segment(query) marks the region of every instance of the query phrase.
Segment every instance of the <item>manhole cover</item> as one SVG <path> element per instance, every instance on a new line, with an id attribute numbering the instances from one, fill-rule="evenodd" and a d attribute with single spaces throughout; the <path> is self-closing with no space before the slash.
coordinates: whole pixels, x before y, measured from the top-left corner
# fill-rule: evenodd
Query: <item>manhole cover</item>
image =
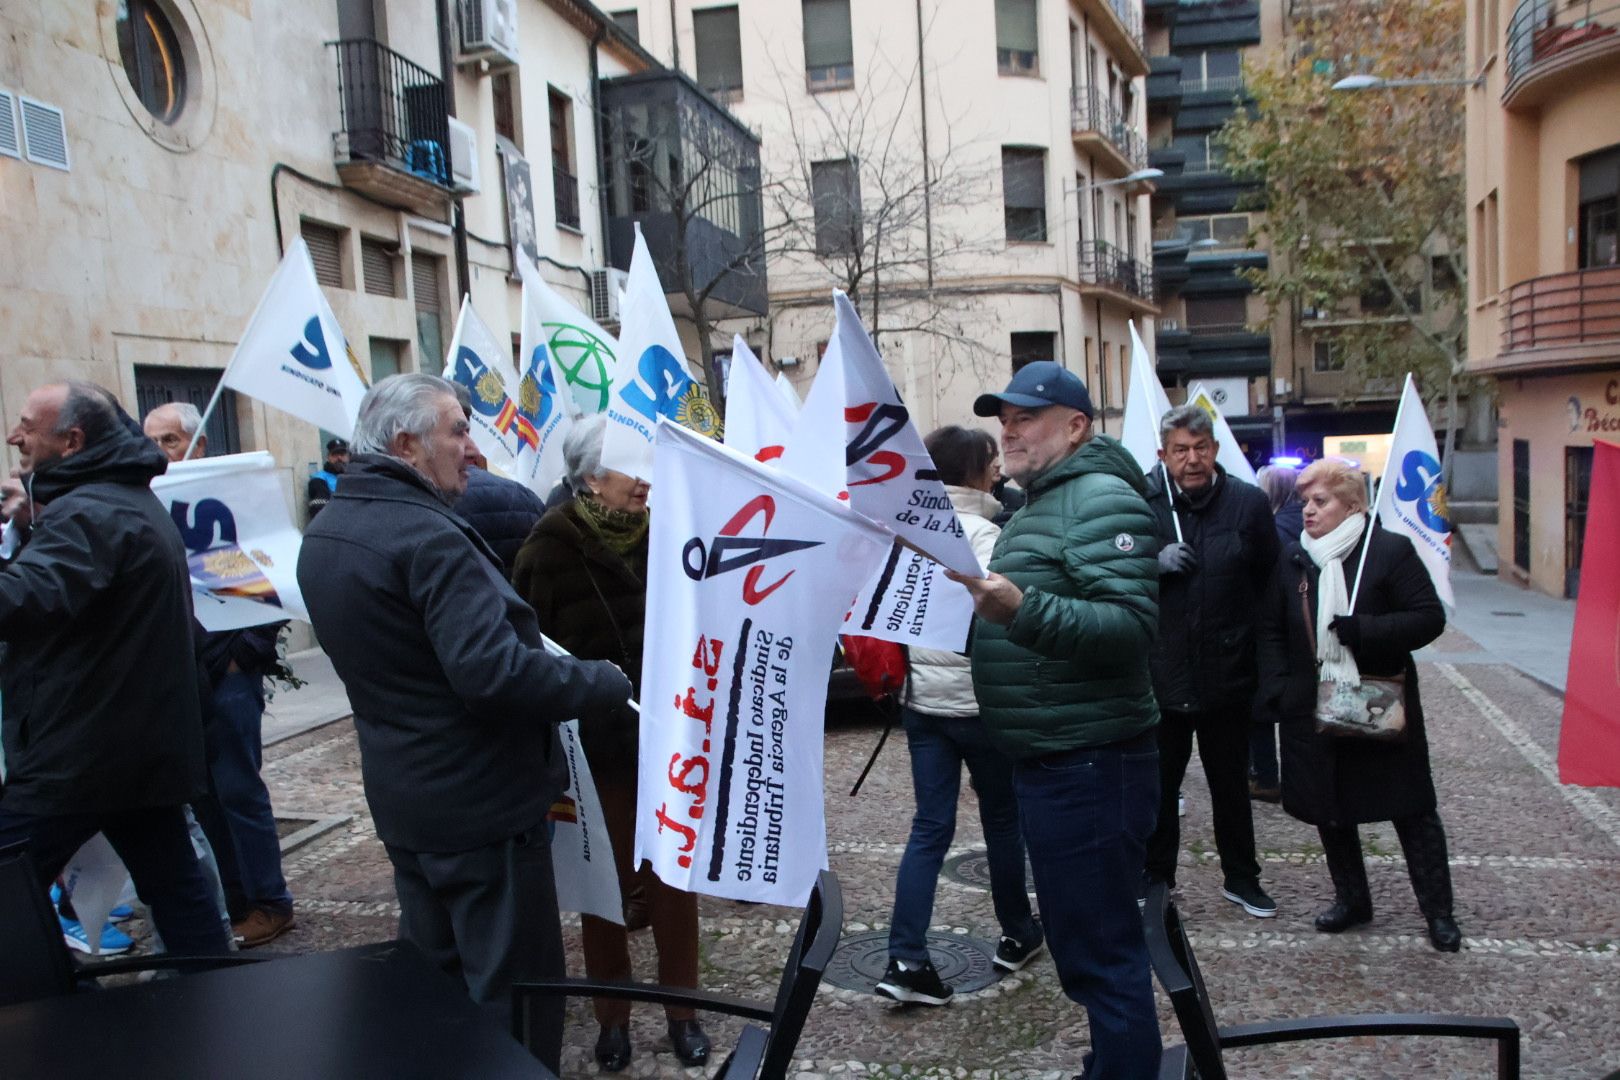
<path id="1" fill-rule="evenodd" d="M 961 993 L 981 990 L 995 982 L 1001 975 L 993 964 L 995 945 L 966 935 L 930 932 L 925 936 L 930 957 L 941 979 Z M 825 981 L 844 989 L 870 993 L 886 971 L 888 960 L 888 931 L 875 931 L 844 937 L 824 973 Z"/>
<path id="2" fill-rule="evenodd" d="M 991 890 L 991 882 L 987 851 L 983 849 L 976 849 L 948 859 L 942 866 L 942 875 L 960 884 L 986 891 Z M 1033 894 L 1033 873 L 1026 859 L 1026 890 Z"/>

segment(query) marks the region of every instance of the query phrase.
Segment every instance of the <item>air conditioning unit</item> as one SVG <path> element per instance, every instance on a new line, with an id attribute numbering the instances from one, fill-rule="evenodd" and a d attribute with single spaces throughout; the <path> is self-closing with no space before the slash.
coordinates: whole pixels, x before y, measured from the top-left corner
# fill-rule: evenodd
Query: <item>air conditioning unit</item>
<path id="1" fill-rule="evenodd" d="M 458 193 L 470 195 L 477 194 L 481 191 L 478 161 L 478 146 L 476 129 L 465 123 L 453 118 L 448 118 L 452 187 Z"/>
<path id="2" fill-rule="evenodd" d="M 459 62 L 486 62 L 492 67 L 504 67 L 517 64 L 519 55 L 517 27 L 517 0 L 460 0 L 460 43 Z"/>
<path id="3" fill-rule="evenodd" d="M 627 284 L 628 276 L 626 271 L 613 268 L 590 271 L 591 285 L 591 317 L 599 323 L 620 322 L 620 297 Z"/>

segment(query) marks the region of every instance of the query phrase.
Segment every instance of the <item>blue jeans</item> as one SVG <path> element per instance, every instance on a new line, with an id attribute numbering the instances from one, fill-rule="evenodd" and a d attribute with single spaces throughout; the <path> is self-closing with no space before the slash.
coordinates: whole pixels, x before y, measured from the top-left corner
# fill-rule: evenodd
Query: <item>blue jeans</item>
<path id="1" fill-rule="evenodd" d="M 255 906 L 288 911 L 293 903 L 281 867 L 281 850 L 268 791 L 261 777 L 262 759 L 261 729 L 264 704 L 262 677 L 233 671 L 222 679 L 209 701 L 206 735 L 211 794 L 216 806 L 198 814 L 218 857 L 231 914 L 239 919 Z"/>
<path id="2" fill-rule="evenodd" d="M 1144 866 L 1146 841 L 1155 823 L 1159 776 L 1156 735 L 1149 731 L 1125 742 L 1050 754 L 1017 762 L 1014 774 L 1019 809 L 1049 947 L 1066 995 L 1087 1009 L 1092 1047 L 1084 1062 L 1084 1080 L 1151 1080 L 1158 1075 L 1161 1047 L 1149 959 L 1136 897 Z"/>
<path id="3" fill-rule="evenodd" d="M 961 769 L 965 763 L 979 800 L 980 818 L 986 842 L 994 908 L 1003 934 L 1028 945 L 1041 939 L 1041 930 L 1033 915 L 1025 884 L 1024 856 L 1010 762 L 991 745 L 979 717 L 951 718 L 934 716 L 903 708 L 901 715 L 909 746 L 916 808 L 908 843 L 899 867 L 889 942 L 890 957 L 916 963 L 928 959 L 924 935 L 931 921 L 938 876 L 954 835 Z"/>
<path id="4" fill-rule="evenodd" d="M 57 877 L 77 850 L 97 832 L 103 832 L 129 872 L 142 903 L 150 908 L 153 924 L 169 948 L 181 955 L 213 955 L 231 952 L 232 945 L 214 899 L 213 888 L 204 873 L 192 845 L 183 806 L 44 816 L 7 811 L 0 799 L 0 848 L 18 842 L 26 844 L 43 886 Z"/>

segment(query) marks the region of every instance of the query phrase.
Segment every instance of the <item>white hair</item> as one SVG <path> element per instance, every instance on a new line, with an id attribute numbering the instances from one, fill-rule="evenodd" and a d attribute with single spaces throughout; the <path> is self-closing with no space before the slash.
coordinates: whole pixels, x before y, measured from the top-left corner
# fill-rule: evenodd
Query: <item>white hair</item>
<path id="1" fill-rule="evenodd" d="M 162 410 L 171 410 L 178 422 L 183 432 L 187 435 L 195 435 L 201 425 L 202 419 L 201 413 L 195 405 L 189 402 L 179 401 L 174 401 L 156 406 L 146 414 L 148 418 Z"/>
<path id="2" fill-rule="evenodd" d="M 601 458 L 606 426 L 605 414 L 598 413 L 575 420 L 564 441 L 563 448 L 566 476 L 570 486 L 575 492 L 585 491 L 587 479 L 602 473 Z"/>
<path id="3" fill-rule="evenodd" d="M 386 377 L 372 386 L 362 400 L 352 440 L 352 449 L 358 453 L 392 454 L 391 445 L 398 434 L 407 433 L 423 438 L 429 435 L 438 421 L 439 399 L 446 397 L 456 399 L 451 383 L 440 377 L 424 373 L 406 373 Z"/>

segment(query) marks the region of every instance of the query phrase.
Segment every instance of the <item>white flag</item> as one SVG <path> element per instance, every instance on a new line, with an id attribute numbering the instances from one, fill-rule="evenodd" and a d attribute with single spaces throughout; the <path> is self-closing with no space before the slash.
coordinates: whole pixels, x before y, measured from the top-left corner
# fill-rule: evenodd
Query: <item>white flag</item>
<path id="1" fill-rule="evenodd" d="M 511 362 L 509 346 L 503 347 L 472 306 L 469 295 L 464 297 L 442 376 L 468 389 L 471 407 L 471 431 L 474 441 L 492 469 L 507 477 L 515 476 L 520 442 L 518 432 L 518 407 L 514 394 L 518 382 Z"/>
<path id="2" fill-rule="evenodd" d="M 1378 493 L 1376 518 L 1386 530 L 1409 537 L 1428 571 L 1441 600 L 1448 606 L 1456 607 L 1450 579 L 1452 529 L 1436 438 L 1410 372 L 1402 393 L 1388 457 Z"/>
<path id="3" fill-rule="evenodd" d="M 892 540 L 882 529 L 783 473 L 667 422 L 658 426 L 648 571 L 648 622 L 643 664 L 635 863 L 647 858 L 660 879 L 680 889 L 728 898 L 791 905 L 802 905 L 826 861 L 823 779 L 823 720 L 833 645 L 849 597 L 827 583 L 867 577 Z"/>
<path id="4" fill-rule="evenodd" d="M 739 334 L 735 338 L 726 389 L 726 416 L 724 444 L 739 452 L 763 462 L 773 462 L 781 457 L 797 418 L 796 410 L 773 383 L 759 360 Z"/>
<path id="5" fill-rule="evenodd" d="M 562 447 L 571 423 L 572 402 L 557 391 L 560 385 L 543 324 L 540 276 L 530 261 L 520 254 L 518 268 L 523 285 L 520 348 L 523 365 L 517 391 L 519 445 L 516 478 L 544 498 L 564 475 Z"/>
<path id="6" fill-rule="evenodd" d="M 624 919 L 614 855 L 594 781 L 578 734 L 579 720 L 572 720 L 557 726 L 569 772 L 569 786 L 548 811 L 547 820 L 554 830 L 550 844 L 559 909 L 589 914 L 622 926 Z"/>
<path id="7" fill-rule="evenodd" d="M 843 633 L 877 638 L 910 646 L 956 652 L 965 649 L 974 611 L 971 595 L 965 587 L 948 579 L 941 564 L 896 542 L 879 570 L 866 581 L 846 617 Z"/>
<path id="8" fill-rule="evenodd" d="M 1211 418 L 1217 443 L 1217 463 L 1223 467 L 1229 476 L 1250 484 L 1258 484 L 1256 472 L 1243 453 L 1240 445 L 1219 407 L 1200 383 L 1193 383 L 1188 388 L 1187 404 L 1197 406 L 1205 411 Z"/>
<path id="9" fill-rule="evenodd" d="M 305 242 L 299 236 L 288 249 L 259 302 L 220 380 L 223 385 L 349 439 L 367 386 L 363 373 L 316 279 Z"/>
<path id="10" fill-rule="evenodd" d="M 1161 447 L 1160 420 L 1171 407 L 1167 396 L 1157 376 L 1153 363 L 1133 321 L 1129 324 L 1132 340 L 1131 371 L 1120 441 L 1146 475 L 1159 467 L 1158 451 Z"/>
<path id="11" fill-rule="evenodd" d="M 802 402 L 792 382 L 785 373 L 778 371 L 774 381 L 776 386 L 795 413 L 801 408 Z"/>
<path id="12" fill-rule="evenodd" d="M 534 307 L 545 342 L 551 353 L 558 377 L 570 392 L 562 395 L 571 415 L 589 415 L 606 411 L 617 375 L 619 346 L 616 338 L 563 297 L 536 273 L 523 280 L 526 294 L 532 290 Z"/>
<path id="13" fill-rule="evenodd" d="M 608 419 L 602 454 L 602 466 L 632 476 L 651 479 L 653 438 L 660 416 L 706 434 L 718 431 L 718 416 L 687 369 L 683 349 L 651 256 L 638 226 L 621 311 L 620 353 L 623 361 L 607 408 Z"/>
<path id="14" fill-rule="evenodd" d="M 295 573 L 302 537 L 293 524 L 275 459 L 265 451 L 171 462 L 165 474 L 154 478 L 150 487 L 168 510 L 187 548 L 196 617 L 208 631 L 223 631 L 292 619 L 309 620 Z"/>

